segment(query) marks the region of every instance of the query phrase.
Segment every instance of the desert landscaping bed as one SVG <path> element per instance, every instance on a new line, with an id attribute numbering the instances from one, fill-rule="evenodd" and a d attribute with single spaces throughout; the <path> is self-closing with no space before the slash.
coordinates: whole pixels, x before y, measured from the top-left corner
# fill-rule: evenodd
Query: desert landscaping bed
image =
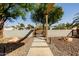
<path id="1" fill-rule="evenodd" d="M 1 54 L 0 55 L 8 55 L 8 56 L 24 56 L 27 55 L 33 39 L 32 37 L 24 39 L 22 42 L 19 43 L 7 43 L 7 41 L 12 38 L 5 38 L 5 39 L 3 39 L 0 41 L 0 47 L 1 49 L 0 49 L 0 52 Z M 5 54 L 2 54 L 3 52 L 5 52 Z M 4 48 L 5 47 L 5 48 Z M 4 49 L 5 49 L 5 50 Z"/>
<path id="2" fill-rule="evenodd" d="M 70 42 L 64 41 L 66 40 L 61 40 L 57 37 L 55 38 L 51 38 L 51 41 L 50 48 L 52 52 L 55 56 L 79 56 L 79 38 L 72 38 L 74 39 Z"/>

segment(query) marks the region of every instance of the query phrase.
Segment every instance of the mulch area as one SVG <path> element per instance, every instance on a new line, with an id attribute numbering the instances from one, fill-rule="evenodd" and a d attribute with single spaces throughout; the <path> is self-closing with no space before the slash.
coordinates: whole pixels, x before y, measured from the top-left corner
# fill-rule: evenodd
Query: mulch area
<path id="1" fill-rule="evenodd" d="M 27 55 L 33 40 L 33 38 L 31 37 L 29 38 L 27 38 L 22 41 L 23 42 L 17 43 L 4 43 L 6 42 L 11 38 L 4 39 L 1 41 L 0 42 L 0 49 L 1 47 L 0 52 L 1 53 L 5 52 L 5 54 L 0 54 L 0 55 L 5 56 L 3 55 L 12 56 L 26 56 Z M 5 48 L 4 49 L 4 47 L 5 47 Z"/>
<path id="2" fill-rule="evenodd" d="M 73 41 L 72 42 L 68 42 L 63 40 L 55 39 L 51 39 L 51 43 L 50 48 L 52 52 L 55 56 L 79 56 L 79 38 L 73 38 Z"/>

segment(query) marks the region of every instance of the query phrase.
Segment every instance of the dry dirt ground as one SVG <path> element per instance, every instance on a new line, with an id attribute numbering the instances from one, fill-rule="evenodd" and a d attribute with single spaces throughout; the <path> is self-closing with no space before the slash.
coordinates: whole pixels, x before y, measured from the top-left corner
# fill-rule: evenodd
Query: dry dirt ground
<path id="1" fill-rule="evenodd" d="M 55 39 L 52 38 L 51 41 L 50 48 L 54 56 L 79 56 L 79 38 L 73 38 L 73 41 L 72 42 L 68 42 L 63 40 Z M 10 44 L 2 43 L 4 40 L 4 42 L 8 40 L 9 39 L 1 40 L 0 38 L 0 53 L 3 51 L 4 53 L 3 49 L 4 50 L 3 46 L 6 45 L 5 48 L 6 46 L 5 50 L 6 54 L 4 55 L 11 56 L 26 56 L 27 55 L 30 48 L 32 44 L 33 40 L 32 36 L 31 38 L 28 38 L 19 43 L 14 44 Z M 2 54 L 0 54 L 0 55 L 1 55 Z"/>
<path id="2" fill-rule="evenodd" d="M 52 52 L 55 56 L 79 56 L 79 38 L 73 38 L 73 41 L 72 42 L 68 42 L 63 40 L 55 39 L 52 38 L 51 41 L 50 48 Z"/>
<path id="3" fill-rule="evenodd" d="M 10 44 L 6 43 L 10 38 L 6 39 L 2 39 L 2 41 L 0 38 L 0 53 L 1 53 L 0 55 L 15 56 L 26 56 L 27 55 L 33 40 L 33 38 L 31 37 L 29 38 L 27 38 L 22 41 L 23 42 L 17 43 L 8 43 Z M 5 53 L 6 54 L 2 54 L 4 51 Z"/>

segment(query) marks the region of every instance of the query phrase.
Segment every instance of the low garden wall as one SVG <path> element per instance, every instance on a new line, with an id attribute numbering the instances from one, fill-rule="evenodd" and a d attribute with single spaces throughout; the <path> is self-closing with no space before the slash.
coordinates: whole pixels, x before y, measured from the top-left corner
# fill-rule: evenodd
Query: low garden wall
<path id="1" fill-rule="evenodd" d="M 29 32 L 31 30 L 4 30 L 3 35 L 5 38 L 9 38 L 14 37 L 22 38 L 26 36 Z M 29 35 L 32 36 L 32 35 L 33 34 Z"/>
<path id="2" fill-rule="evenodd" d="M 64 37 L 68 35 L 72 30 L 48 30 L 48 35 L 46 36 L 51 37 L 62 37 L 63 36 Z M 71 35 L 71 34 L 70 33 L 70 35 Z"/>

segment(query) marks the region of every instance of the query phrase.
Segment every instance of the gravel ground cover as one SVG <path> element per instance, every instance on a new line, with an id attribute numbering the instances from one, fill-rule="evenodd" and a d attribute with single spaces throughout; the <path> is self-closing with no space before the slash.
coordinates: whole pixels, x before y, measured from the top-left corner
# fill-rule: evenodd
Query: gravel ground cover
<path id="1" fill-rule="evenodd" d="M 63 40 L 59 40 L 58 38 L 53 39 L 52 37 L 51 41 L 50 48 L 52 52 L 55 56 L 79 56 L 79 38 L 73 38 L 73 41 L 72 42 L 68 42 Z"/>

